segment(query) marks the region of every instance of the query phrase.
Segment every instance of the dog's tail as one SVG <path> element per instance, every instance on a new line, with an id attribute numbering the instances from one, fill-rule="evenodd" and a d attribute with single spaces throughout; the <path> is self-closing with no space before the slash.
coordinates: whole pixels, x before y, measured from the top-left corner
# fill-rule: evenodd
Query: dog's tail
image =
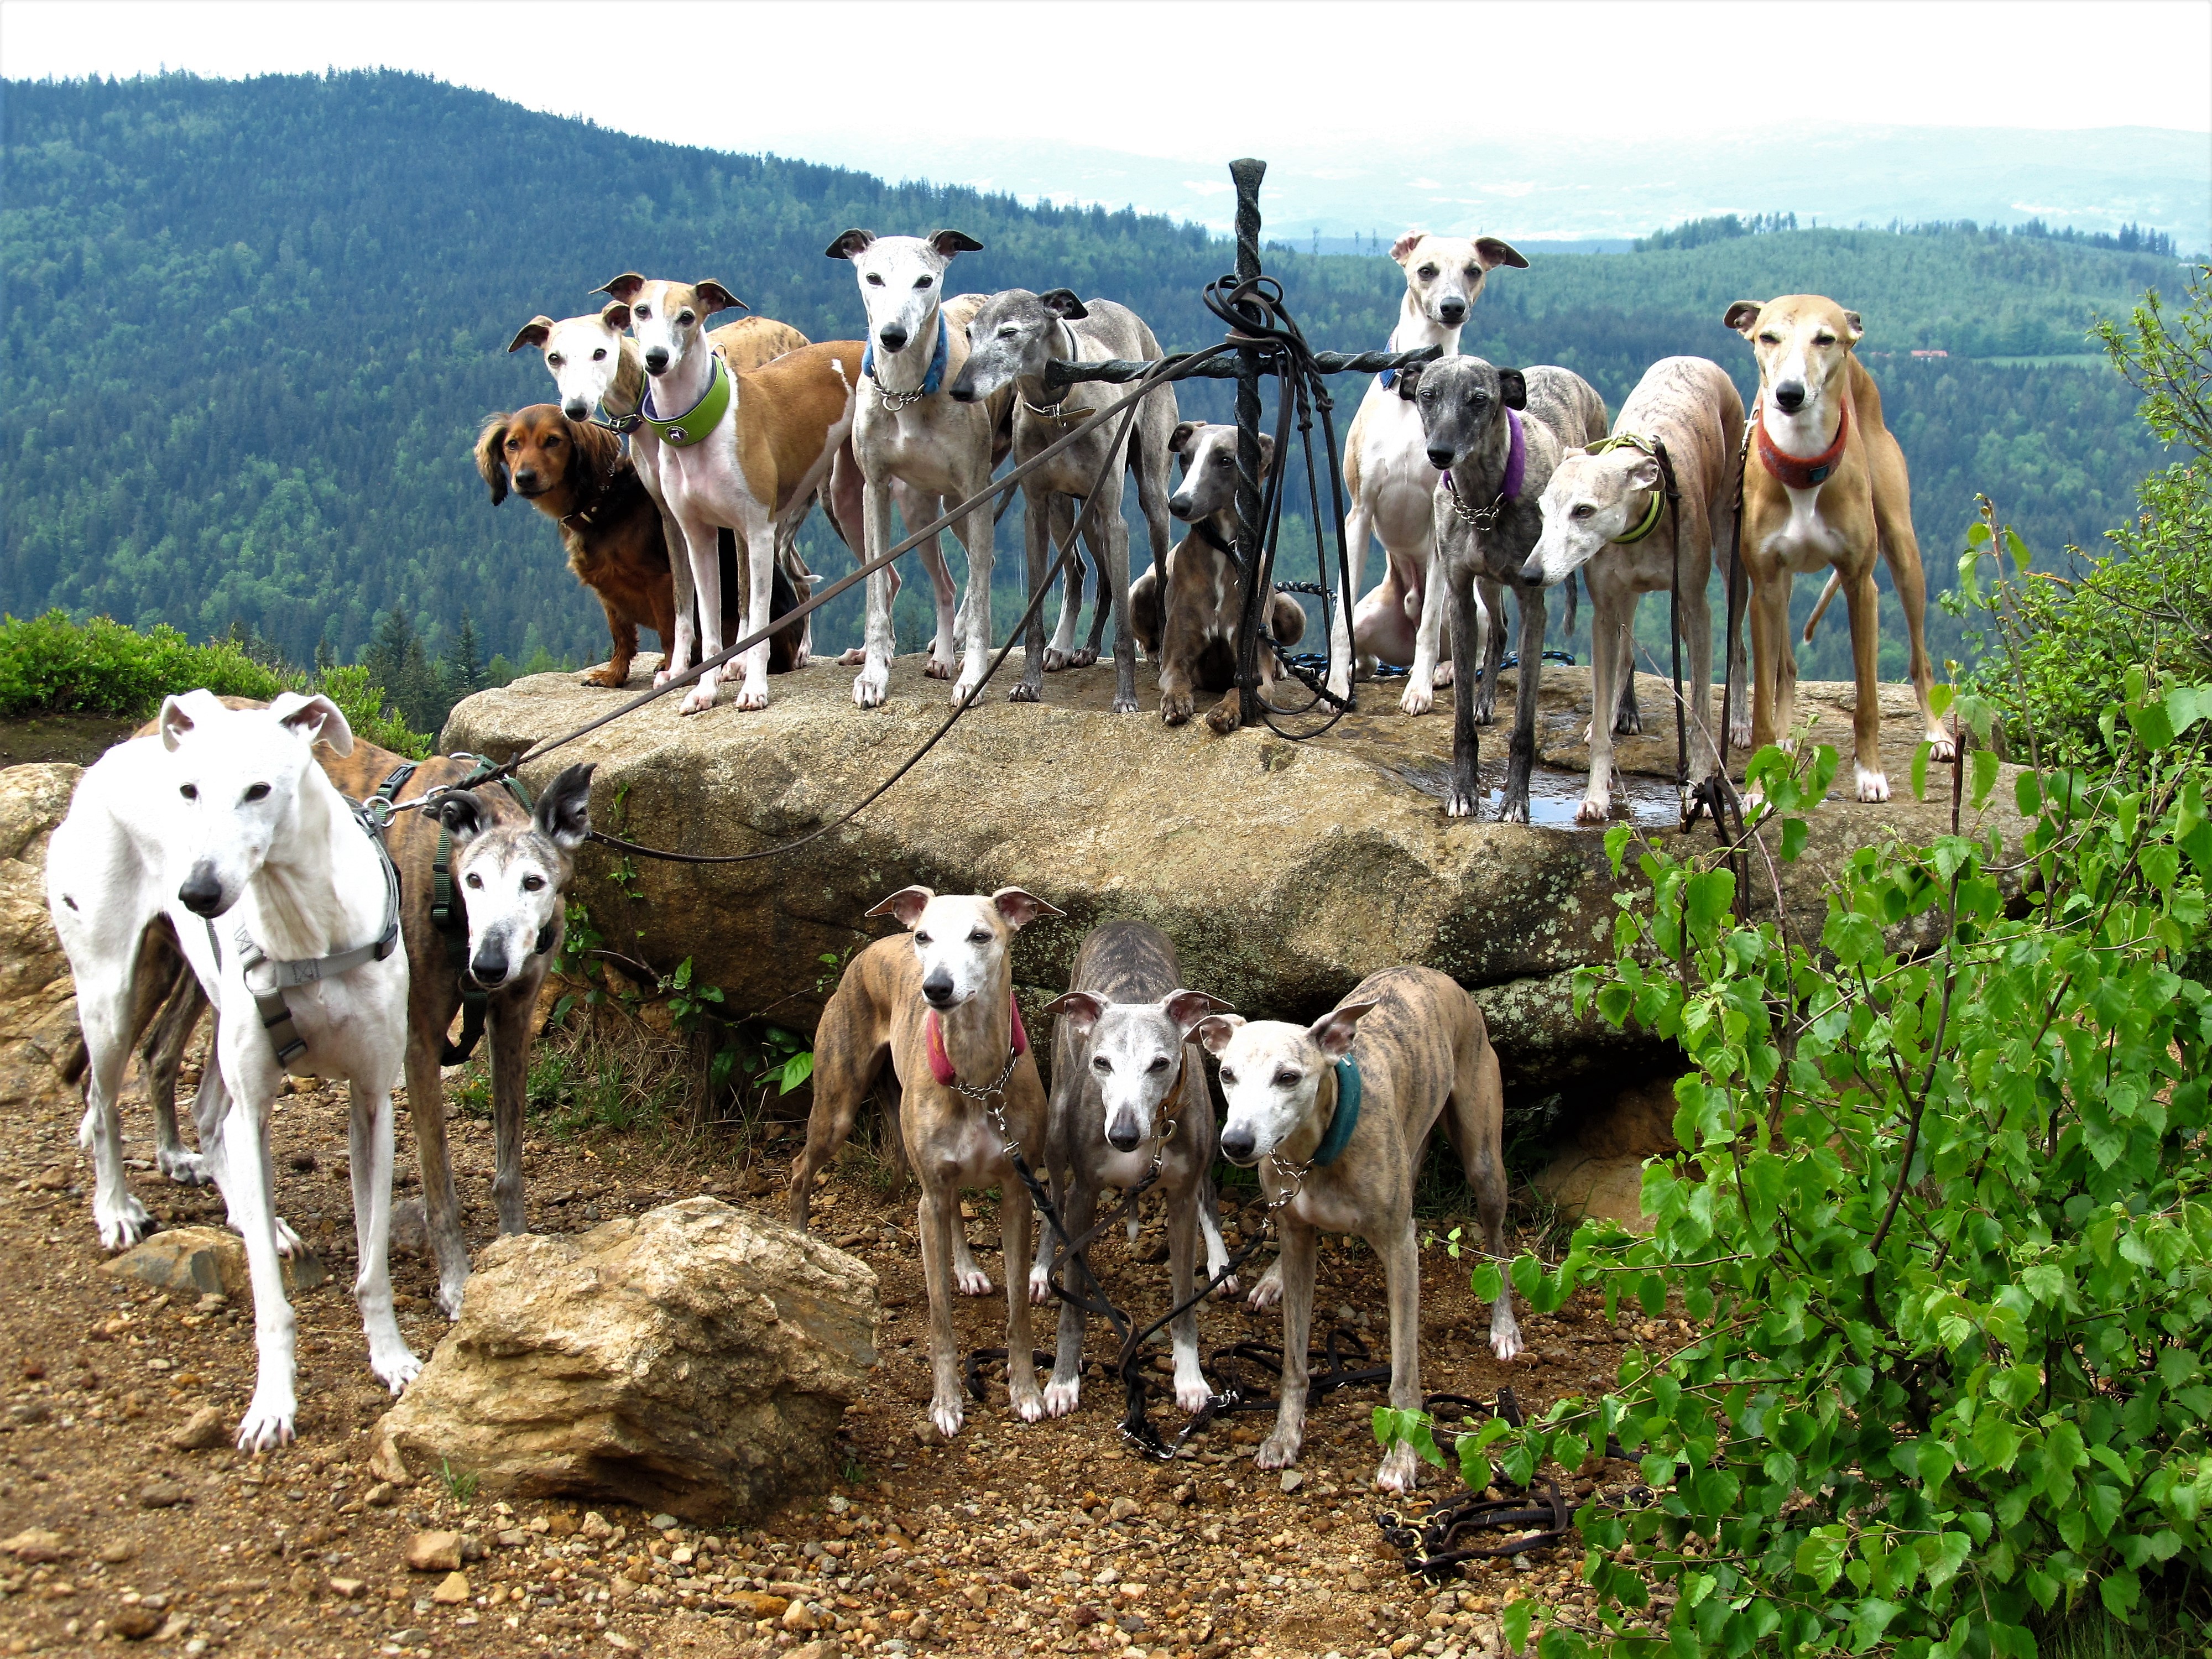
<path id="1" fill-rule="evenodd" d="M 1841 579 L 1839 571 L 1832 569 L 1826 583 L 1805 624 L 1802 635 L 1803 641 L 1808 644 L 1812 641 L 1816 627 L 1831 602 L 1840 589 Z"/>

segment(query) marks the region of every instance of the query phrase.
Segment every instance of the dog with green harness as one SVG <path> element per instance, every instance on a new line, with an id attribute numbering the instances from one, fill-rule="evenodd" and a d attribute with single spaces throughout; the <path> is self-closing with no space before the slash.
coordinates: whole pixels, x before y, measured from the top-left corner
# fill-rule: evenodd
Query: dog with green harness
<path id="1" fill-rule="evenodd" d="M 1634 615 L 1643 593 L 1674 592 L 1691 668 L 1686 693 L 1692 781 L 1705 779 L 1719 765 L 1712 725 L 1711 632 L 1707 591 L 1717 550 L 1724 564 L 1735 514 L 1745 422 L 1741 398 L 1725 370 L 1707 359 L 1677 356 L 1653 364 L 1625 403 L 1606 441 L 1565 453 L 1543 490 L 1540 538 L 1522 567 L 1522 579 L 1553 585 L 1582 570 L 1594 606 L 1589 780 L 1577 822 L 1601 824 L 1610 815 L 1614 736 L 1641 726 L 1598 714 L 1618 709 L 1634 672 Z M 1741 732 L 1730 733 L 1732 744 L 1749 741 L 1747 699 L 1738 700 Z M 1730 672 L 1740 685 L 1740 641 L 1730 641 Z"/>
<path id="2" fill-rule="evenodd" d="M 1364 1238 L 1384 1266 L 1391 1339 L 1390 1405 L 1419 1409 L 1419 1253 L 1413 1216 L 1416 1181 L 1431 1132 L 1441 1118 L 1474 1191 L 1486 1255 L 1503 1263 L 1507 1189 L 1502 1159 L 1503 1098 L 1500 1066 L 1480 1009 L 1459 984 L 1436 969 L 1403 965 L 1371 975 L 1312 1026 L 1211 1014 L 1194 1031 L 1216 1059 L 1226 1112 L 1218 1143 L 1223 1156 L 1241 1167 L 1255 1167 L 1280 1226 L 1281 1254 L 1249 1297 L 1255 1308 L 1282 1302 L 1283 1360 L 1277 1425 L 1255 1458 L 1261 1469 L 1285 1468 L 1297 1462 L 1304 1436 L 1318 1232 L 1324 1230 Z M 1508 1282 L 1493 1304 L 1491 1337 L 1496 1356 L 1509 1361 L 1522 1350 Z M 1411 1443 L 1401 1440 L 1387 1451 L 1376 1479 L 1383 1491 L 1411 1491 L 1419 1465 Z"/>

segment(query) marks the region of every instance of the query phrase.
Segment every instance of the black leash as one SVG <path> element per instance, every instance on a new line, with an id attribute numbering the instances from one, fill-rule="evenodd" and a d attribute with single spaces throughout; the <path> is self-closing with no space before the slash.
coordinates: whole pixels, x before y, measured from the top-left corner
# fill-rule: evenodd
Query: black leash
<path id="1" fill-rule="evenodd" d="M 1735 873 L 1739 902 L 1747 888 L 1748 859 L 1742 845 L 1746 834 L 1741 799 L 1731 781 L 1729 769 L 1729 736 L 1735 689 L 1733 663 L 1735 641 L 1742 621 L 1746 582 L 1741 559 L 1742 522 L 1745 495 L 1745 476 L 1753 427 L 1747 421 L 1737 458 L 1729 566 L 1725 579 L 1728 603 L 1723 645 L 1723 694 L 1721 729 L 1716 740 L 1718 764 L 1713 775 L 1692 787 L 1684 808 L 1682 831 L 1688 834 L 1704 817 L 1710 815 L 1717 841 L 1729 848 L 1729 864 Z"/>

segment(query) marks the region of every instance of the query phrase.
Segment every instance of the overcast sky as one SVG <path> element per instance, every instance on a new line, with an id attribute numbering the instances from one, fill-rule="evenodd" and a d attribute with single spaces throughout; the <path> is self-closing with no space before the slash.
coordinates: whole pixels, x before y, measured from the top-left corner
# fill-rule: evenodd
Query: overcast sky
<path id="1" fill-rule="evenodd" d="M 2069 129 L 2144 125 L 2212 133 L 2212 4 L 2203 0 L 1869 3 L 1383 3 L 1377 0 L 1245 3 L 471 3 L 467 0 L 234 3 L 167 0 L 8 0 L 0 6 L 0 69 L 9 77 L 125 76 L 177 68 L 219 77 L 381 65 L 422 71 L 543 110 L 677 143 L 806 156 L 811 137 L 834 137 L 839 158 L 896 178 L 918 142 L 1022 143 L 1024 135 L 1150 156 L 1216 162 L 1231 154 L 1293 155 L 1376 140 L 1380 122 L 1398 145 L 1418 148 L 1425 131 L 1462 140 L 1491 125 L 1526 138 L 1544 131 L 1622 139 L 1705 131 L 1796 132 L 1832 125 L 1930 125 Z M 2087 31 L 2108 44 L 2086 52 Z"/>

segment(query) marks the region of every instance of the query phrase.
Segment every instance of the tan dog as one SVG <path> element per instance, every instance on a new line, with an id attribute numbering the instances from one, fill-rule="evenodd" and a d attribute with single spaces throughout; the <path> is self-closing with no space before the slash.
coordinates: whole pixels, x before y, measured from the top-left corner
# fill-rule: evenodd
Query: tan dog
<path id="1" fill-rule="evenodd" d="M 1879 750 L 1877 553 L 1887 563 L 1905 611 L 1909 634 L 1909 672 L 1933 759 L 1949 761 L 1954 747 L 1930 709 L 1931 668 L 1924 639 L 1924 579 L 1911 515 L 1909 477 L 1901 450 L 1884 423 L 1879 391 L 1853 349 L 1863 333 L 1858 315 L 1821 296 L 1802 295 L 1731 304 L 1723 322 L 1752 343 L 1762 380 L 1744 472 L 1742 557 L 1750 584 L 1752 743 L 1754 749 L 1790 737 L 1797 668 L 1790 637 L 1789 609 L 1793 575 L 1832 566 L 1845 598 L 1851 630 L 1856 691 L 1854 740 L 1857 799 L 1878 803 L 1890 796 Z"/>
<path id="2" fill-rule="evenodd" d="M 1033 1166 L 1045 1158 L 1048 1121 L 1044 1090 L 1013 999 L 1009 947 L 1014 933 L 1039 917 L 1063 914 L 1017 887 L 984 896 L 943 896 L 917 885 L 894 894 L 867 914 L 895 916 L 912 936 L 878 940 L 852 960 L 824 1011 L 816 1033 L 812 1103 L 806 1142 L 791 1175 L 787 1218 L 804 1231 L 814 1177 L 837 1152 L 888 1058 L 901 1092 L 897 1126 L 904 1156 L 921 1186 L 916 1220 L 929 1298 L 933 1424 L 949 1439 L 965 1419 L 951 1311 L 952 1294 L 988 1295 L 991 1282 L 972 1256 L 959 1212 L 961 1190 L 997 1186 L 1006 1278 L 1008 1374 L 1012 1404 L 1024 1421 L 1036 1421 L 1046 1411 L 1035 1373 L 1030 1299 L 1022 1269 L 1030 1258 L 1032 1206 L 1008 1156 L 1010 1140 Z"/>
<path id="3" fill-rule="evenodd" d="M 1233 558 L 1236 428 L 1185 422 L 1175 427 L 1166 447 L 1183 458 L 1184 477 L 1167 504 L 1171 515 L 1191 525 L 1192 532 L 1168 552 L 1164 566 L 1148 569 L 1131 588 L 1131 612 L 1135 635 L 1149 659 L 1158 664 L 1163 721 L 1175 726 L 1191 719 L 1196 690 L 1227 694 L 1206 716 L 1208 726 L 1224 736 L 1241 723 L 1241 695 L 1235 682 L 1243 607 L 1242 580 Z M 1305 614 L 1294 598 L 1279 593 L 1272 596 L 1268 629 L 1279 644 L 1295 645 L 1304 635 Z M 1263 700 L 1278 677 L 1274 654 L 1262 648 L 1258 659 Z M 1273 467 L 1273 437 L 1260 434 L 1262 480 Z"/>
<path id="4" fill-rule="evenodd" d="M 1321 1228 L 1364 1237 L 1384 1264 L 1390 1325 L 1393 1407 L 1419 1409 L 1419 1252 L 1413 1224 L 1413 1191 L 1430 1132 L 1441 1116 L 1475 1193 L 1486 1254 L 1503 1258 L 1507 1189 L 1502 1159 L 1502 1083 L 1480 1011 L 1461 986 L 1436 970 L 1407 965 L 1370 975 L 1311 1028 L 1216 1014 L 1200 1023 L 1195 1034 L 1218 1058 L 1226 1114 L 1218 1145 L 1224 1156 L 1242 1167 L 1260 1166 L 1261 1187 L 1271 1202 L 1287 1191 L 1296 1194 L 1273 1212 L 1282 1234 L 1279 1261 L 1251 1293 L 1253 1306 L 1283 1302 L 1283 1359 L 1277 1427 L 1255 1456 L 1260 1468 L 1285 1468 L 1296 1462 L 1303 1442 L 1317 1235 Z M 1492 1342 L 1498 1357 L 1509 1360 L 1522 1350 L 1508 1283 L 1493 1305 Z M 1384 1491 L 1412 1490 L 1419 1463 L 1408 1441 L 1389 1449 L 1376 1478 Z M 1347 1131 L 1342 1121 L 1352 1076 L 1358 1078 L 1358 1106 Z"/>

